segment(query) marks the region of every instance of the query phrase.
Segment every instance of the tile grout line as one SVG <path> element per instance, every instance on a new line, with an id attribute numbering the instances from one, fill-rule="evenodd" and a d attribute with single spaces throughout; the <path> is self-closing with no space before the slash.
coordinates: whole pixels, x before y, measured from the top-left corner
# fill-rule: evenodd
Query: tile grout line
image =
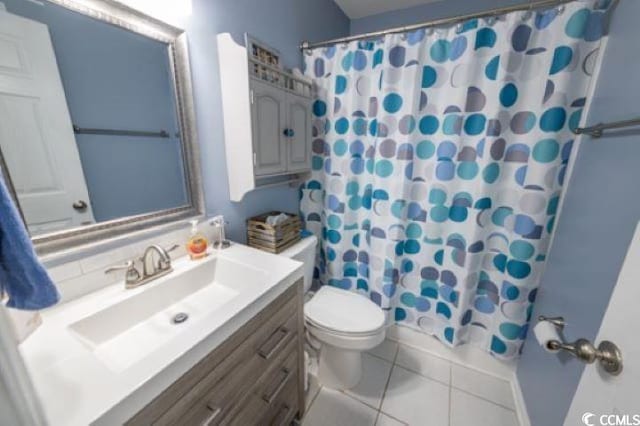
<path id="1" fill-rule="evenodd" d="M 407 367 L 402 365 L 396 364 L 399 368 L 403 369 L 409 372 L 420 376 L 430 381 L 433 381 L 446 386 L 450 386 L 450 382 L 445 382 L 439 379 L 426 375 L 423 373 Z"/>
<path id="2" fill-rule="evenodd" d="M 510 386 L 510 382 L 501 377 L 486 373 L 477 369 L 468 367 L 463 364 L 442 357 L 434 354 L 431 352 L 409 345 L 395 341 L 398 345 L 398 348 L 403 345 L 432 357 L 448 362 L 450 365 L 449 383 L 446 383 L 438 379 L 432 377 L 408 367 L 397 364 L 394 359 L 394 365 L 427 379 L 447 386 L 483 400 L 492 404 L 513 412 L 517 412 L 516 408 L 512 408 L 474 393 L 465 389 L 453 385 L 452 375 L 453 365 L 487 376 L 493 379 L 503 381 Z M 512 398 L 513 396 L 513 392 L 511 392 Z"/>
<path id="3" fill-rule="evenodd" d="M 393 360 L 390 360 L 383 357 L 379 355 L 374 354 L 370 352 L 365 352 L 365 354 L 375 358 L 389 363 L 393 363 Z"/>
<path id="4" fill-rule="evenodd" d="M 487 372 L 481 369 L 470 364 L 451 359 L 451 358 L 437 352 L 426 349 L 418 345 L 404 342 L 390 338 L 387 338 L 387 340 L 391 340 L 399 345 L 403 345 L 412 349 L 451 363 L 456 365 L 485 375 L 490 377 L 504 381 L 510 384 L 510 380 L 499 374 L 494 372 Z M 454 349 L 445 347 L 453 352 Z M 437 340 L 433 335 L 432 337 Z"/>
<path id="5" fill-rule="evenodd" d="M 452 386 L 452 388 L 458 391 L 462 392 L 466 394 L 482 400 L 509 411 L 516 412 L 517 414 L 517 410 L 506 406 L 478 395 L 461 388 L 455 387 L 457 386 Z"/>
<path id="6" fill-rule="evenodd" d="M 308 407 L 305 408 L 305 413 L 302 419 L 300 420 L 304 420 L 304 419 L 308 414 L 310 412 L 313 405 L 320 394 L 320 393 L 324 386 L 323 386 L 319 384 L 319 387 L 316 393 L 309 404 Z"/>
<path id="7" fill-rule="evenodd" d="M 388 388 L 394 368 L 395 368 L 396 362 L 400 347 L 399 343 L 396 348 L 395 352 L 389 373 L 383 392 L 382 396 L 378 405 L 376 419 L 374 425 L 377 424 L 381 414 L 381 410 Z"/>
<path id="8" fill-rule="evenodd" d="M 449 393 L 449 398 L 448 422 L 449 426 L 451 426 L 452 420 L 452 390 L 453 386 L 452 381 L 452 366 L 450 362 L 449 367 L 449 389 L 448 387 Z"/>

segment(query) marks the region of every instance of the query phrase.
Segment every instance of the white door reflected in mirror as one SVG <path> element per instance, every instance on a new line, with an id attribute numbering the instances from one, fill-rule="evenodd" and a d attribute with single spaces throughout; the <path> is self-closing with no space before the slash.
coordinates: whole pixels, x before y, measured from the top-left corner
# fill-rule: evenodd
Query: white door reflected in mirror
<path id="1" fill-rule="evenodd" d="M 63 87 L 47 25 L 0 11 L 0 108 L 0 144 L 27 224 L 32 235 L 45 233 L 95 222 Z"/>

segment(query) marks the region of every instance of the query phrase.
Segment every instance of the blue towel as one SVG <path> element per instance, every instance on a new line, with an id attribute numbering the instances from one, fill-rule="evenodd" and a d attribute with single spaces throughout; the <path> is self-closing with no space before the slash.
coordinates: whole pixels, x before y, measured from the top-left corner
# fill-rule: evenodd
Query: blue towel
<path id="1" fill-rule="evenodd" d="M 56 304 L 59 299 L 58 291 L 37 256 L 29 236 L 17 209 L 1 177 L 0 178 L 0 289 L 9 296 L 7 307 L 26 310 L 39 310 Z"/>

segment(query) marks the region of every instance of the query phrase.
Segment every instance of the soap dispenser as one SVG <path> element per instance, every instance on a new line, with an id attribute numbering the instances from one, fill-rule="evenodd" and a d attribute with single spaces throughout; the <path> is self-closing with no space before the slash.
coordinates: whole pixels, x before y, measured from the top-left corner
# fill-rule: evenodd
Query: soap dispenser
<path id="1" fill-rule="evenodd" d="M 191 226 L 191 234 L 189 239 L 186 245 L 186 249 L 189 254 L 190 258 L 193 260 L 201 259 L 207 256 L 207 251 L 208 241 L 205 236 L 201 234 L 198 230 L 198 220 L 190 220 Z"/>
<path id="2" fill-rule="evenodd" d="M 214 249 L 225 249 L 231 246 L 230 241 L 226 239 L 225 232 L 225 224 L 227 224 L 222 215 L 219 215 L 212 218 L 210 222 L 210 225 L 217 228 L 218 232 L 217 239 L 213 241 L 212 245 Z"/>

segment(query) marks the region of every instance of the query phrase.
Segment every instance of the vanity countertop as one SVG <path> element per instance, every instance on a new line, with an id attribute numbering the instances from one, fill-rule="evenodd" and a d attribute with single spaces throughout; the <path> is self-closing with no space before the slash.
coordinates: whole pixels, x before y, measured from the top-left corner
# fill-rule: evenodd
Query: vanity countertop
<path id="1" fill-rule="evenodd" d="M 213 254 L 204 260 L 192 261 L 185 257 L 174 260 L 174 272 L 153 282 L 132 290 L 126 290 L 122 282 L 107 287 L 74 301 L 43 311 L 43 325 L 20 345 L 20 350 L 44 409 L 48 423 L 54 425 L 121 424 L 135 414 L 283 292 L 303 276 L 303 264 L 281 256 L 277 256 L 234 243 L 230 248 Z M 205 299 L 204 294 L 194 293 L 193 306 L 194 313 L 187 322 L 173 327 L 185 327 L 176 332 L 170 331 L 170 336 L 153 350 L 141 338 L 126 349 L 137 356 L 135 362 L 118 364 L 118 355 L 124 358 L 130 354 L 113 354 L 116 360 L 110 363 L 101 358 L 99 345 L 92 344 L 79 336 L 75 325 L 89 317 L 142 294 L 160 285 L 176 285 L 166 281 L 205 263 L 220 261 L 215 259 L 247 264 L 261 272 L 260 285 L 241 291 L 212 310 L 201 309 L 196 301 Z"/>

